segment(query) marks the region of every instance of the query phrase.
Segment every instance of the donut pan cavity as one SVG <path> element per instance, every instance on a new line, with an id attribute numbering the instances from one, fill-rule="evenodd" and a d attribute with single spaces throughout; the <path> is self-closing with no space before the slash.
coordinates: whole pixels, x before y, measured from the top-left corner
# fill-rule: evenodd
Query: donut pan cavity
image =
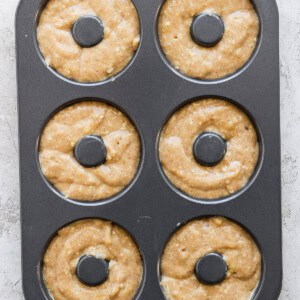
<path id="1" fill-rule="evenodd" d="M 20 175 L 22 222 L 22 248 L 23 288 L 26 299 L 50 299 L 44 286 L 40 270 L 45 250 L 51 238 L 62 227 L 77 220 L 88 218 L 98 218 L 112 221 L 124 228 L 133 236 L 142 254 L 144 266 L 143 281 L 136 299 L 164 299 L 159 280 L 159 262 L 164 247 L 176 228 L 192 219 L 208 216 L 224 216 L 240 224 L 249 231 L 260 248 L 263 262 L 262 279 L 253 299 L 277 299 L 280 293 L 282 276 L 280 151 L 279 54 L 279 37 L 278 12 L 275 0 L 254 0 L 260 21 L 260 37 L 254 54 L 248 63 L 235 74 L 224 79 L 206 82 L 187 78 L 174 71 L 163 57 L 157 39 L 157 17 L 163 1 L 133 0 L 140 18 L 141 40 L 138 50 L 131 62 L 115 79 L 93 84 L 81 84 L 66 79 L 49 69 L 43 61 L 36 42 L 36 27 L 38 15 L 45 2 L 41 0 L 21 0 L 16 15 L 17 74 L 18 86 L 20 158 Z M 50 187 L 41 174 L 38 159 L 38 142 L 45 124 L 53 112 L 64 106 L 82 99 L 102 99 L 110 104 L 120 108 L 130 117 L 140 134 L 142 150 L 141 161 L 138 173 L 130 186 L 109 201 L 100 201 L 93 203 L 67 201 Z M 256 126 L 260 144 L 260 158 L 255 174 L 246 187 L 232 196 L 217 200 L 198 200 L 182 194 L 166 182 L 158 160 L 157 142 L 163 126 L 174 111 L 192 99 L 211 98 L 229 99 L 247 112 Z"/>

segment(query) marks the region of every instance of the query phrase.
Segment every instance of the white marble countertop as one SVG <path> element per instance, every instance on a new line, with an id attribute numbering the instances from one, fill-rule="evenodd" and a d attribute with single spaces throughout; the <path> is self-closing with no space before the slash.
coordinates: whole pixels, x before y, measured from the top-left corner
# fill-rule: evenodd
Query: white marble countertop
<path id="1" fill-rule="evenodd" d="M 284 271 L 283 290 L 279 299 L 293 300 L 300 299 L 300 224 L 299 220 L 300 208 L 300 88 L 300 0 L 277 0 L 280 12 L 281 72 L 281 94 L 282 168 L 283 203 L 283 237 Z M 21 272 L 20 232 L 20 212 L 18 178 L 18 149 L 15 65 L 14 32 L 14 15 L 18 0 L 0 0 L 0 7 L 0 191 L 0 298 L 4 300 L 16 300 L 25 299 L 22 295 Z"/>

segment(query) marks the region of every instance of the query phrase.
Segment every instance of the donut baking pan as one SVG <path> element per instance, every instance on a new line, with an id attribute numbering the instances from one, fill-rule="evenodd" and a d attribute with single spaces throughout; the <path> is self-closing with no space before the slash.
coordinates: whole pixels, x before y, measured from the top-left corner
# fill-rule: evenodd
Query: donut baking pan
<path id="1" fill-rule="evenodd" d="M 241 299 L 239 288 L 250 289 L 249 299 L 277 299 L 280 295 L 282 276 L 279 61 L 279 20 L 276 0 L 233 1 L 237 4 L 248 5 L 248 12 L 234 12 L 234 5 L 216 1 L 214 5 L 228 6 L 221 9 L 206 7 L 197 13 L 184 10 L 181 1 L 167 0 L 99 1 L 99 7 L 83 6 L 83 12 L 77 14 L 86 1 L 62 1 L 66 6 L 58 9 L 56 0 L 21 0 L 16 13 L 16 43 L 19 123 L 23 288 L 26 299 L 106 299 L 183 299 L 209 299 L 201 291 L 213 290 L 223 299 Z M 112 243 L 119 254 L 115 262 L 106 247 L 99 246 L 93 226 L 120 234 L 118 242 Z M 135 269 L 131 272 L 116 271 L 123 256 L 118 252 L 122 249 L 139 249 L 122 266 L 129 267 L 135 259 Z M 114 285 L 120 295 L 113 298 L 103 292 L 102 287 L 119 279 L 125 274 L 122 286 Z M 70 265 L 64 261 L 64 253 L 81 253 Z M 256 263 L 256 269 L 240 264 L 246 256 Z M 251 280 L 243 286 L 240 272 L 250 275 Z M 237 288 L 237 294 L 224 294 L 225 286 L 229 289 Z M 96 242 L 88 245 L 84 251 L 79 247 L 83 241 Z M 88 220 L 89 230 L 79 226 L 81 220 Z M 80 228 L 78 234 L 70 237 L 74 228 Z M 67 283 L 71 292 L 82 290 L 83 294 L 68 293 Z M 60 267 L 70 266 L 72 275 Z M 192 10 L 202 3 L 195 3 L 187 8 Z M 190 265 L 191 269 L 185 278 L 185 267 Z M 138 280 L 127 286 L 128 278 Z M 115 3 L 116 11 L 106 7 Z M 179 241 L 193 241 L 184 246 Z M 63 272 L 72 280 L 62 277 Z M 97 297 L 90 291 L 99 292 Z M 94 219 L 104 220 L 98 224 Z M 117 240 L 111 232 L 111 239 Z M 70 3 L 77 8 L 68 7 Z"/>

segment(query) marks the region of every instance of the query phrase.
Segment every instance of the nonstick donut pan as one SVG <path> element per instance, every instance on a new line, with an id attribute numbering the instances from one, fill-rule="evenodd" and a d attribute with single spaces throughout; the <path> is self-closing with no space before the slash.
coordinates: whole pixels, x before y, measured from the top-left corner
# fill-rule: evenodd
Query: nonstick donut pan
<path id="1" fill-rule="evenodd" d="M 275 0 L 254 0 L 253 4 L 259 18 L 260 30 L 257 45 L 250 59 L 241 69 L 226 77 L 214 80 L 203 80 L 188 77 L 172 67 L 161 48 L 158 35 L 158 19 L 164 0 L 133 0 L 140 20 L 140 44 L 134 56 L 126 68 L 116 75 L 101 82 L 81 83 L 65 78 L 46 64 L 40 51 L 37 39 L 37 26 L 40 14 L 48 1 L 36 0 L 21 0 L 16 13 L 16 41 L 20 155 L 20 181 L 21 195 L 23 288 L 26 299 L 51 299 L 43 280 L 43 257 L 49 243 L 59 229 L 78 220 L 94 218 L 112 221 L 130 233 L 139 248 L 143 262 L 143 279 L 135 299 L 166 299 L 160 283 L 160 262 L 163 251 L 173 233 L 183 224 L 195 219 L 212 216 L 225 217 L 246 229 L 256 243 L 261 253 L 262 263 L 261 279 L 252 299 L 277 299 L 280 295 L 282 276 L 280 131 L 279 48 L 279 29 L 278 12 Z M 101 101 L 119 109 L 131 120 L 139 135 L 141 147 L 140 163 L 135 177 L 127 187 L 110 198 L 97 201 L 80 201 L 69 199 L 52 186 L 42 173 L 39 158 L 40 139 L 46 124 L 55 113 L 68 106 L 84 100 Z M 200 199 L 187 195 L 170 182 L 161 165 L 159 157 L 159 140 L 165 124 L 176 111 L 191 101 L 211 98 L 224 100 L 236 106 L 250 118 L 256 130 L 260 150 L 256 168 L 248 183 L 236 192 L 218 199 Z M 196 139 L 192 151 L 197 162 L 209 168 L 219 164 L 229 147 L 221 136 L 212 132 L 204 132 Z M 198 15 L 191 26 L 191 35 L 198 44 L 207 47 L 213 47 L 223 38 L 224 23 L 218 16 Z M 74 148 L 74 158 L 86 168 L 101 165 L 106 159 L 105 144 L 100 136 L 86 136 Z M 208 253 L 195 267 L 197 277 L 208 284 L 219 284 L 226 276 L 226 266 L 220 253 Z M 103 24 L 96 18 L 81 18 L 73 28 L 73 35 L 78 44 L 88 48 L 100 43 L 103 38 Z M 107 269 L 92 276 L 88 270 L 95 270 L 97 264 L 107 266 L 107 261 L 94 261 L 85 257 L 80 260 L 77 272 L 82 282 L 90 281 L 91 285 L 106 281 Z M 95 146 L 102 151 L 95 152 Z"/>

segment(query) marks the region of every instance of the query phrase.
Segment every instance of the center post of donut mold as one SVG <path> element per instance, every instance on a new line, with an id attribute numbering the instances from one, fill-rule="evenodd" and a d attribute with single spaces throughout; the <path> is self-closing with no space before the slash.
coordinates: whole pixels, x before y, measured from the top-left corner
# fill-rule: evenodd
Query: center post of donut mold
<path id="1" fill-rule="evenodd" d="M 194 272 L 195 272 L 195 275 L 199 281 L 207 285 L 213 285 L 221 283 L 226 277 L 226 275 L 228 268 L 226 263 L 222 255 L 218 253 L 209 253 L 197 261 Z"/>
<path id="2" fill-rule="evenodd" d="M 97 258 L 94 256 L 84 256 L 82 257 L 81 257 L 77 265 L 76 272 L 76 274 L 79 280 L 84 284 L 88 286 L 96 286 L 100 285 L 105 282 L 108 278 L 109 274 L 109 263 L 106 259 Z"/>
<path id="3" fill-rule="evenodd" d="M 90 135 L 84 137 L 78 141 L 74 149 L 74 155 L 76 159 L 82 166 L 90 168 L 92 167 L 96 167 L 103 164 L 106 160 L 107 152 L 106 147 L 103 140 L 100 136 Z"/>
<path id="4" fill-rule="evenodd" d="M 223 37 L 225 29 L 224 23 L 222 19 L 219 15 L 215 14 L 201 13 L 194 18 L 190 29 L 191 35 L 194 41 L 199 45 L 205 47 L 212 47 L 219 43 Z"/>
<path id="5" fill-rule="evenodd" d="M 193 148 L 193 153 L 196 161 L 202 165 L 211 167 L 216 165 L 222 161 L 226 153 L 227 149 L 227 142 L 219 135 L 215 133 L 211 132 L 204 132 L 197 137 L 194 143 Z"/>
<path id="6" fill-rule="evenodd" d="M 98 17 L 94 16 L 86 16 L 79 18 L 73 25 L 72 30 L 72 34 L 74 39 L 78 45 L 84 48 L 87 48 L 92 47 L 98 44 L 103 40 L 104 34 L 104 27 L 102 22 Z"/>

